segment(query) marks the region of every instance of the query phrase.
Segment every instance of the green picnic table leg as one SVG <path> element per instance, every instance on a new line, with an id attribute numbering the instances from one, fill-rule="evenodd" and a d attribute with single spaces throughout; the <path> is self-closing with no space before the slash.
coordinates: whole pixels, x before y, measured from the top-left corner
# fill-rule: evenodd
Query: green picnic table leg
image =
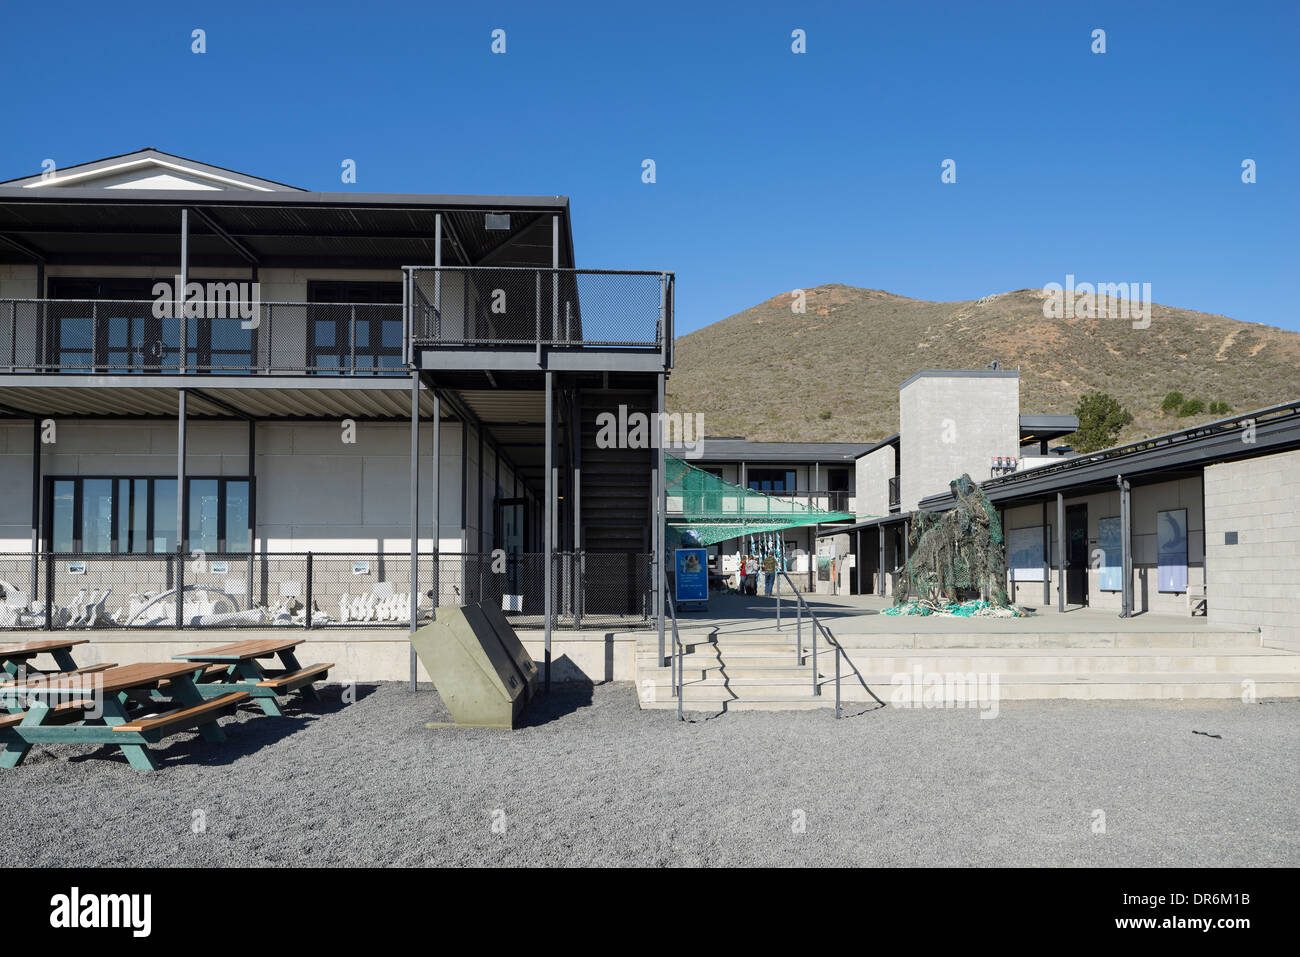
<path id="1" fill-rule="evenodd" d="M 146 745 L 135 743 L 126 743 L 118 745 L 131 767 L 136 770 L 158 770 L 158 764 Z M 105 726 L 112 727 L 123 723 L 128 720 L 124 705 L 126 695 L 107 694 L 102 696 L 102 719 Z"/>
<path id="2" fill-rule="evenodd" d="M 78 666 L 67 649 L 61 649 L 50 652 L 55 661 L 59 671 L 72 671 L 76 670 Z"/>
<path id="3" fill-rule="evenodd" d="M 188 675 L 182 675 L 171 679 L 175 692 L 175 696 L 184 705 L 188 706 L 202 704 L 205 700 Z M 225 742 L 227 738 L 214 717 L 210 721 L 200 724 L 197 729 L 204 739 L 213 742 Z"/>
<path id="4" fill-rule="evenodd" d="M 0 753 L 0 768 L 11 769 L 20 765 L 27 755 L 31 747 L 30 743 L 20 740 L 8 742 L 3 753 Z M 48 704 L 43 701 L 36 701 L 31 703 L 20 726 L 40 725 L 44 720 L 50 709 Z"/>
<path id="5" fill-rule="evenodd" d="M 287 672 L 300 671 L 301 667 L 292 649 L 285 649 L 278 654 Z M 320 698 L 311 683 L 307 683 L 299 689 L 304 700 L 315 701 Z"/>
<path id="6" fill-rule="evenodd" d="M 235 670 L 235 676 L 238 680 L 255 685 L 266 678 L 264 669 L 253 659 L 244 659 L 237 663 Z M 250 692 L 252 698 L 263 711 L 265 715 L 278 717 L 283 715 L 273 694 L 260 695 L 255 692 Z M 256 689 L 260 691 L 269 691 L 272 689 Z"/>

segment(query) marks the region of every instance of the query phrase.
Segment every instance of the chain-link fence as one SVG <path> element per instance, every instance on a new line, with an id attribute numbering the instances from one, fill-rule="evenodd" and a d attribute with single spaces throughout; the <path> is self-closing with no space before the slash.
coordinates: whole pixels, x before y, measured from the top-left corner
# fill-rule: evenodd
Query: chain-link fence
<path id="1" fill-rule="evenodd" d="M 672 274 L 656 272 L 489 267 L 407 267 L 412 281 L 412 341 L 424 345 L 517 345 L 588 346 L 658 349 L 672 336 Z"/>
<path id="2" fill-rule="evenodd" d="M 544 628 L 546 607 L 546 555 L 538 553 L 427 553 L 419 555 L 416 589 L 411 588 L 409 554 L 393 553 L 310 553 L 166 555 L 31 553 L 0 555 L 0 628 L 31 630 L 109 629 L 219 629 L 293 627 L 310 629 L 409 627 L 412 591 L 416 592 L 420 619 L 427 619 L 433 606 L 488 602 L 502 609 L 517 628 Z M 652 613 L 652 555 L 646 554 L 567 552 L 552 555 L 552 627 L 560 629 L 648 627 Z"/>
<path id="3" fill-rule="evenodd" d="M 10 371 L 106 372 L 112 373 L 193 371 L 231 373 L 406 374 L 403 353 L 403 306 L 399 303 L 331 303 L 212 301 L 187 303 L 185 309 L 196 313 L 181 321 L 175 303 L 165 300 L 35 300 L 0 299 L 0 367 Z"/>

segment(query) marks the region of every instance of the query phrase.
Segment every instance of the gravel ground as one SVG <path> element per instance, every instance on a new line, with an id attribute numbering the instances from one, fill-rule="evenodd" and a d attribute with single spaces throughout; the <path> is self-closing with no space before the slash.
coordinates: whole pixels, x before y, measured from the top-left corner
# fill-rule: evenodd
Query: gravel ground
<path id="1" fill-rule="evenodd" d="M 229 743 L 209 744 L 189 733 L 165 739 L 160 773 L 136 773 L 109 747 L 35 746 L 21 769 L 0 772 L 0 828 L 10 866 L 325 865 L 934 865 L 1293 866 L 1300 864 L 1296 800 L 1300 776 L 1300 702 L 1011 702 L 991 721 L 973 711 L 884 709 L 835 720 L 829 712 L 735 713 L 678 724 L 672 711 L 640 712 L 630 684 L 561 689 L 529 711 L 528 726 L 515 732 L 426 728 L 426 721 L 447 719 L 431 687 L 412 694 L 400 683 L 361 686 L 355 704 L 343 704 L 338 686 L 325 687 L 321 703 L 291 706 L 282 719 L 247 708 L 222 721 Z M 1096 810 L 1105 812 L 1105 834 L 1093 834 Z M 206 828 L 194 834 L 195 811 L 203 811 Z"/>

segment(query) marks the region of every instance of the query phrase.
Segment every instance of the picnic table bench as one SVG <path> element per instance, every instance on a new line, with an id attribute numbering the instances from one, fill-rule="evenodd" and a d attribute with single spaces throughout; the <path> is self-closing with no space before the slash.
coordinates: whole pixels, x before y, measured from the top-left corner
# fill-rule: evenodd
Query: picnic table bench
<path id="1" fill-rule="evenodd" d="M 299 664 L 293 649 L 305 640 L 301 638 L 284 639 L 251 639 L 175 656 L 175 658 L 204 666 L 193 671 L 192 676 L 199 693 L 206 697 L 215 697 L 234 691 L 243 691 L 255 701 L 267 715 L 279 717 L 282 713 L 275 698 L 300 689 L 305 700 L 318 700 L 313 684 L 326 678 L 334 663 L 313 664 L 305 667 Z M 283 669 L 267 670 L 259 660 L 278 657 Z"/>
<path id="2" fill-rule="evenodd" d="M 8 685 L 5 690 L 5 706 L 14 712 L 0 718 L 0 740 L 5 746 L 0 755 L 0 768 L 14 768 L 22 762 L 34 743 L 114 744 L 120 748 L 132 768 L 153 771 L 159 766 L 147 747 L 178 731 L 196 728 L 205 740 L 219 742 L 227 740 L 217 721 L 220 712 L 249 698 L 247 692 L 231 691 L 212 697 L 201 695 L 193 680 L 191 664 L 179 663 L 146 663 L 112 667 L 90 673 L 41 675 Z M 127 706 L 130 694 L 155 689 L 165 681 L 170 695 L 180 706 L 159 713 L 128 715 Z M 20 702 L 26 702 L 26 710 L 15 710 Z"/>

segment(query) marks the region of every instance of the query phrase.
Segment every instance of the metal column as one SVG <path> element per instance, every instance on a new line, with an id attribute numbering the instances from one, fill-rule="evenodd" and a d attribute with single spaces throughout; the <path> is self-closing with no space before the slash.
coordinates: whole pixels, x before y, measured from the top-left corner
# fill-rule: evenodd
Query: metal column
<path id="1" fill-rule="evenodd" d="M 441 416 L 441 401 L 439 393 L 431 387 L 433 411 L 433 456 L 431 497 L 432 501 L 432 562 L 430 587 L 431 605 L 431 617 L 435 619 L 440 601 L 440 464 L 441 438 L 440 430 Z"/>
<path id="2" fill-rule="evenodd" d="M 575 628 L 580 628 L 585 596 L 585 558 L 582 554 L 581 523 L 581 463 L 582 441 L 581 401 L 579 392 L 575 389 L 572 404 L 571 426 L 573 463 L 571 497 L 572 502 L 573 528 L 572 550 L 574 555 L 574 604 Z"/>
<path id="3" fill-rule="evenodd" d="M 189 209 L 181 208 L 181 243 L 179 281 L 180 288 L 176 292 L 179 301 L 175 304 L 178 308 L 179 332 L 179 346 L 178 369 L 182 374 L 186 370 L 188 355 L 188 318 L 185 306 L 188 281 L 189 219 Z M 178 526 L 178 541 L 180 535 Z M 178 502 L 180 497 L 178 489 Z"/>
<path id="4" fill-rule="evenodd" d="M 419 394 L 420 378 L 418 370 L 412 372 L 410 406 L 410 520 L 410 612 L 409 633 L 413 635 L 417 627 L 419 600 L 418 550 L 419 450 Z M 409 689 L 415 691 L 417 679 L 417 656 L 413 643 L 409 650 Z"/>
<path id="5" fill-rule="evenodd" d="M 186 441 L 187 391 L 181 388 L 178 392 L 178 435 L 177 468 L 177 550 L 184 555 L 187 545 L 184 522 L 187 502 L 186 485 Z"/>
<path id="6" fill-rule="evenodd" d="M 257 549 L 256 497 L 257 493 L 256 458 L 256 420 L 251 418 L 248 421 L 247 451 L 248 465 L 248 505 L 249 551 L 248 579 L 246 587 L 247 608 L 254 607 L 253 558 Z"/>
<path id="7" fill-rule="evenodd" d="M 1043 606 L 1050 605 L 1050 579 L 1051 529 L 1049 522 L 1048 505 L 1045 499 L 1042 504 L 1043 552 Z"/>
<path id="8" fill-rule="evenodd" d="M 33 454 L 32 477 L 31 522 L 31 552 L 29 601 L 36 601 L 39 584 L 38 575 L 39 530 L 41 506 L 41 419 L 33 418 Z"/>
<path id="9" fill-rule="evenodd" d="M 1133 611 L 1131 560 L 1130 514 L 1131 508 L 1130 483 L 1121 476 L 1116 477 L 1120 491 L 1121 550 L 1122 598 L 1121 618 L 1132 617 Z"/>
<path id="10" fill-rule="evenodd" d="M 878 593 L 882 598 L 886 593 L 886 574 L 885 563 L 886 559 L 885 536 L 885 531 L 886 527 L 883 523 L 877 526 L 878 544 Z"/>
<path id="11" fill-rule="evenodd" d="M 1064 523 L 1064 506 L 1063 493 L 1058 491 L 1056 496 L 1057 508 L 1057 563 L 1058 611 L 1063 613 L 1065 609 L 1065 546 Z"/>
<path id="12" fill-rule="evenodd" d="M 553 476 L 553 373 L 548 370 L 545 374 L 545 464 L 543 522 L 544 553 L 545 557 L 544 584 L 545 591 L 544 608 L 544 691 L 549 694 L 551 681 L 551 649 L 553 602 L 553 565 L 554 549 L 553 532 L 554 496 L 555 492 Z"/>
<path id="13" fill-rule="evenodd" d="M 657 583 L 656 588 L 657 594 L 656 609 L 659 664 L 664 665 L 665 649 L 665 616 L 667 607 L 666 588 L 666 465 L 663 430 L 665 407 L 665 375 L 661 372 L 657 377 L 657 417 L 653 435 L 656 447 L 655 456 L 657 479 L 654 521 L 654 534 L 656 557 Z"/>

